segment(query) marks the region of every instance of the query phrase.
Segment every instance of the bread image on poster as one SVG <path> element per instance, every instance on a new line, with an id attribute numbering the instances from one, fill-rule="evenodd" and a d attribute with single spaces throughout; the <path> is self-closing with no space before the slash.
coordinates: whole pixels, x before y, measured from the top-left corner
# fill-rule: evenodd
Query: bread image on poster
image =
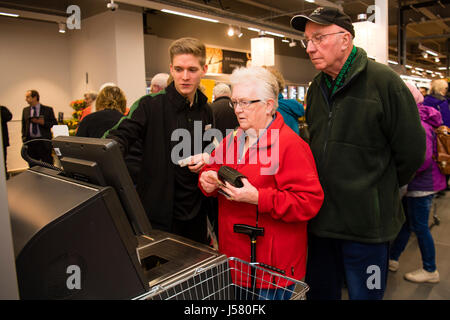
<path id="1" fill-rule="evenodd" d="M 222 49 L 206 47 L 206 63 L 208 66 L 208 73 L 222 73 L 223 53 Z"/>

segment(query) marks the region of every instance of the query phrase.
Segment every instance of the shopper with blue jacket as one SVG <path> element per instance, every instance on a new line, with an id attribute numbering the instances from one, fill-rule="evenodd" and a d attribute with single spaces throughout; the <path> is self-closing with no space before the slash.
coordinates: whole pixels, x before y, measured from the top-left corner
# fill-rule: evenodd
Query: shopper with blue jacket
<path id="1" fill-rule="evenodd" d="M 269 66 L 271 67 L 266 67 L 275 77 L 277 80 L 279 88 L 278 103 L 278 107 L 277 111 L 281 114 L 285 123 L 298 135 L 300 134 L 299 128 L 299 124 L 298 119 L 303 116 L 305 112 L 302 104 L 294 99 L 284 99 L 284 98 L 281 92 L 283 91 L 285 86 L 285 82 L 284 78 L 280 72 L 275 67 Z"/>
<path id="2" fill-rule="evenodd" d="M 398 259 L 405 248 L 408 242 L 411 232 L 414 231 L 417 237 L 423 262 L 423 268 L 405 274 L 404 278 L 412 282 L 421 283 L 426 282 L 431 283 L 435 283 L 439 282 L 439 274 L 436 267 L 435 250 L 433 239 L 428 226 L 428 222 L 431 205 L 434 194 L 441 190 L 445 189 L 446 185 L 445 176 L 441 173 L 437 164 L 433 159 L 433 155 L 436 154 L 436 140 L 434 129 L 442 124 L 441 112 L 432 107 L 423 105 L 423 97 L 417 88 L 413 85 L 408 83 L 407 85 L 414 97 L 418 106 L 421 121 L 426 133 L 426 154 L 425 161 L 416 173 L 415 177 L 408 185 L 406 196 L 404 197 L 403 202 L 405 209 L 406 221 L 391 247 L 390 252 L 389 269 L 392 271 L 397 271 L 399 267 Z"/>

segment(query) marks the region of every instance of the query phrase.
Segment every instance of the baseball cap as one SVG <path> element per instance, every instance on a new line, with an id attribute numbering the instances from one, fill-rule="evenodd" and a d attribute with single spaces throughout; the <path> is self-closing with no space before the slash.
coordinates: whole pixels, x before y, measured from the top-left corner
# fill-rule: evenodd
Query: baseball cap
<path id="1" fill-rule="evenodd" d="M 291 26 L 295 29 L 304 32 L 306 24 L 308 20 L 318 24 L 325 25 L 330 25 L 334 24 L 339 26 L 350 32 L 353 38 L 355 35 L 354 29 L 350 17 L 337 8 L 333 7 L 324 7 L 317 7 L 309 16 L 301 15 L 297 15 L 292 18 L 290 22 Z"/>

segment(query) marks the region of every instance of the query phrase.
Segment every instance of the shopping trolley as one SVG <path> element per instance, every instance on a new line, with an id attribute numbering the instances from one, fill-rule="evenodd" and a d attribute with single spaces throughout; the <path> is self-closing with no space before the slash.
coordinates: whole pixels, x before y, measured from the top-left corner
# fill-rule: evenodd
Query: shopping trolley
<path id="1" fill-rule="evenodd" d="M 205 267 L 196 268 L 193 273 L 187 277 L 163 284 L 159 284 L 151 288 L 146 296 L 140 298 L 155 300 L 267 300 L 269 292 L 274 293 L 280 299 L 301 300 L 305 300 L 305 295 L 309 288 L 307 284 L 299 280 L 293 279 L 279 273 L 269 270 L 260 263 L 249 263 L 234 257 L 226 258 L 225 259 L 214 263 Z M 272 289 L 271 291 L 265 289 Z"/>

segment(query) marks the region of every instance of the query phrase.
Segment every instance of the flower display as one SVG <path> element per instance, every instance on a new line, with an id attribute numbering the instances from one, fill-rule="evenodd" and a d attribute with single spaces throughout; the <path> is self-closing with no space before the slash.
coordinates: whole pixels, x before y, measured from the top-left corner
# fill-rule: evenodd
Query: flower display
<path id="1" fill-rule="evenodd" d="M 82 112 L 86 107 L 86 103 L 84 100 L 80 99 L 79 100 L 75 100 L 70 103 L 70 106 L 73 108 L 72 119 L 68 120 L 65 120 L 64 123 L 68 126 L 70 135 L 75 135 L 82 113 Z"/>

